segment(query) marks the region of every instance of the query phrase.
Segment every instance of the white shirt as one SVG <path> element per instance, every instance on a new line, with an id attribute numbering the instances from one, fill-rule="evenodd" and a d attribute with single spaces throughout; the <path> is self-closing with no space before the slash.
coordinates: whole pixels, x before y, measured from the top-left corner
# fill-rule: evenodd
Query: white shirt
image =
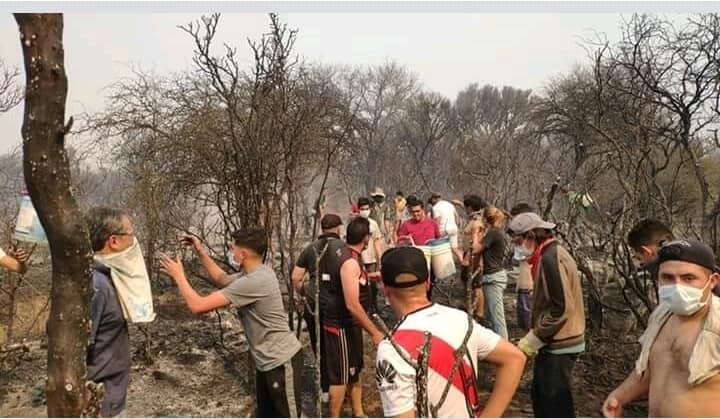
<path id="1" fill-rule="evenodd" d="M 6 254 L 2 248 L 0 248 L 0 258 L 2 258 L 6 256 Z"/>
<path id="2" fill-rule="evenodd" d="M 454 361 L 454 354 L 463 341 L 468 328 L 467 313 L 437 303 L 407 315 L 400 323 L 393 332 L 394 339 L 401 347 L 414 349 L 410 354 L 414 361 L 417 357 L 417 352 L 424 340 L 423 331 L 429 331 L 432 335 L 431 351 L 428 366 L 428 401 L 432 404 L 438 403 L 445 387 Z M 416 394 L 415 381 L 415 370 L 397 352 L 390 342 L 386 338 L 378 346 L 376 365 L 376 378 L 383 406 L 385 417 L 395 416 L 415 409 Z M 468 353 L 475 356 L 470 363 L 466 354 L 454 379 L 444 403 L 438 410 L 438 417 L 470 417 L 470 413 L 466 405 L 466 394 L 473 394 L 472 390 L 463 390 L 460 369 L 464 370 L 468 376 L 476 376 L 478 359 L 484 359 L 495 349 L 500 339 L 499 335 L 473 321 L 473 330 L 467 344 Z M 470 400 L 474 400 L 475 396 L 470 396 Z"/>
<path id="3" fill-rule="evenodd" d="M 456 211 L 453 204 L 445 200 L 440 199 L 433 207 L 433 215 L 438 224 L 441 236 L 452 235 L 457 234 L 458 229 L 455 217 Z"/>
<path id="4" fill-rule="evenodd" d="M 371 218 L 366 218 L 369 222 L 370 226 L 370 238 L 366 249 L 362 251 L 361 256 L 364 264 L 378 263 L 377 262 L 378 257 L 375 253 L 375 240 L 382 240 L 382 235 L 378 224 L 375 220 Z"/>

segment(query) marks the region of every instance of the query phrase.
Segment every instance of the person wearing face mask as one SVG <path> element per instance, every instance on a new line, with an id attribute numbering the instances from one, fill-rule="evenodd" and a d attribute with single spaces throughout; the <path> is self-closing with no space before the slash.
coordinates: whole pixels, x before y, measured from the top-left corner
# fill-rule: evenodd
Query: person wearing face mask
<path id="1" fill-rule="evenodd" d="M 87 376 L 88 380 L 104 384 L 104 395 L 100 408 L 100 416 L 105 417 L 125 416 L 130 367 L 130 348 L 127 322 L 151 322 L 155 316 L 153 309 L 148 276 L 142 253 L 134 233 L 134 228 L 126 212 L 112 208 L 98 207 L 90 210 L 85 216 L 89 229 L 91 244 L 94 254 L 93 286 L 94 292 L 91 302 L 90 313 L 91 326 L 89 344 L 87 348 Z"/>
<path id="2" fill-rule="evenodd" d="M 525 335 L 530 331 L 531 327 L 532 309 L 532 296 L 533 282 L 531 269 L 528 260 L 531 255 L 523 246 L 514 246 L 513 258 L 518 264 L 518 275 L 516 283 L 516 315 L 519 327 Z M 519 203 L 510 210 L 511 218 L 523 213 L 534 212 L 533 208 L 529 205 L 525 203 Z"/>
<path id="3" fill-rule="evenodd" d="M 529 357 L 535 356 L 531 393 L 534 417 L 575 417 L 575 412 L 571 384 L 572 371 L 578 355 L 585 350 L 585 319 L 582 286 L 576 263 L 570 254 L 556 240 L 553 233 L 556 224 L 545 221 L 537 214 L 531 212 L 515 215 L 507 226 L 513 243 L 528 258 L 534 283 L 532 306 L 531 329 L 518 343 L 518 347 Z"/>
<path id="4" fill-rule="evenodd" d="M 362 197 L 358 199 L 359 216 L 367 220 L 370 225 L 370 235 L 369 242 L 366 248 L 362 251 L 361 255 L 365 270 L 369 273 L 380 272 L 380 259 L 383 253 L 383 247 L 384 239 L 380 228 L 378 224 L 374 219 L 370 218 L 371 206 L 371 202 L 368 198 Z M 371 310 L 376 310 L 377 299 L 378 295 L 378 282 L 372 279 L 371 284 L 371 300 L 372 298 Z"/>
<path id="5" fill-rule="evenodd" d="M 605 417 L 621 417 L 625 405 L 640 398 L 648 398 L 650 417 L 720 417 L 720 299 L 710 291 L 720 282 L 720 268 L 710 247 L 698 241 L 688 239 L 668 242 L 659 249 L 657 261 L 659 269 L 659 303 L 649 318 L 647 328 L 640 338 L 641 352 L 634 369 L 622 384 L 609 394 L 602 407 Z"/>
<path id="6" fill-rule="evenodd" d="M 268 247 L 266 230 L 259 227 L 248 227 L 232 233 L 232 247 L 233 259 L 240 269 L 239 273 L 227 274 L 211 259 L 199 240 L 193 236 L 184 236 L 180 241 L 191 247 L 219 290 L 205 296 L 199 295 L 188 282 L 179 256 L 171 258 L 164 254 L 159 257 L 163 272 L 175 280 L 180 294 L 193 314 L 201 314 L 232 305 L 236 310 L 236 315 L 242 324 L 256 368 L 256 417 L 301 417 L 300 393 L 301 371 L 303 364 L 301 345 L 289 327 L 278 280 L 272 268 L 263 262 Z"/>
<path id="7" fill-rule="evenodd" d="M 372 200 L 369 217 L 376 221 L 383 236 L 387 238 L 392 227 L 392 209 L 385 203 L 385 195 L 383 189 L 377 187 L 370 193 L 370 197 Z"/>

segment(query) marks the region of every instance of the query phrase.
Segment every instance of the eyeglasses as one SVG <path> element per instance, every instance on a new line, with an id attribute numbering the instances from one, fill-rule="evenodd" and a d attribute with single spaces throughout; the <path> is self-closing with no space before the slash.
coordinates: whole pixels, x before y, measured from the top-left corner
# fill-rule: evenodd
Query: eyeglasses
<path id="1" fill-rule="evenodd" d="M 111 235 L 120 236 L 134 236 L 134 231 L 130 232 L 119 232 L 111 234 Z"/>

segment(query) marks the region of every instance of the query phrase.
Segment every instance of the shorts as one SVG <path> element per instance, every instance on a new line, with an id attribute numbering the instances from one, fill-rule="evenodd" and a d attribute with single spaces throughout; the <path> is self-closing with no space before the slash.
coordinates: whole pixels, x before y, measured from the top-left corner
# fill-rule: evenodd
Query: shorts
<path id="1" fill-rule="evenodd" d="M 327 374 L 327 382 L 331 385 L 344 385 L 357 383 L 363 366 L 363 339 L 361 327 L 357 326 L 340 327 L 326 324 L 323 328 L 321 341 L 325 348 L 325 356 L 322 361 L 325 365 L 325 369 Z"/>
<path id="2" fill-rule="evenodd" d="M 457 249 L 458 247 L 458 235 L 457 233 L 455 234 L 448 235 L 449 240 L 451 248 L 453 249 Z"/>
<path id="3" fill-rule="evenodd" d="M 301 409 L 301 371 L 303 367 L 302 350 L 300 350 L 289 360 L 277 367 L 267 371 L 256 370 L 256 401 L 257 405 L 255 417 L 272 417 L 295 418 L 300 417 Z"/>

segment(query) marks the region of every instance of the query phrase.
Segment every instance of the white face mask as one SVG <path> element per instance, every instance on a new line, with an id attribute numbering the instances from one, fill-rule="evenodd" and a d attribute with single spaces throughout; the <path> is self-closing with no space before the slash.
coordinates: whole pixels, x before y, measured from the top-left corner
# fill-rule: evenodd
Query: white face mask
<path id="1" fill-rule="evenodd" d="M 513 259 L 517 261 L 522 261 L 526 260 L 531 256 L 533 252 L 521 245 L 515 245 L 514 248 Z"/>
<path id="2" fill-rule="evenodd" d="M 369 218 L 370 212 L 370 210 L 360 210 L 359 213 L 360 217 L 365 218 Z"/>
<path id="3" fill-rule="evenodd" d="M 666 285 L 660 286 L 658 294 L 660 301 L 664 301 L 669 307 L 670 311 L 677 315 L 685 316 L 689 316 L 695 313 L 705 306 L 708 301 L 701 301 L 704 292 L 710 282 L 709 278 L 707 284 L 701 289 L 679 284 Z"/>
<path id="4" fill-rule="evenodd" d="M 241 270 L 242 269 L 242 265 L 236 261 L 233 250 L 231 248 L 227 253 L 227 259 L 229 263 L 233 268 L 237 270 Z"/>

